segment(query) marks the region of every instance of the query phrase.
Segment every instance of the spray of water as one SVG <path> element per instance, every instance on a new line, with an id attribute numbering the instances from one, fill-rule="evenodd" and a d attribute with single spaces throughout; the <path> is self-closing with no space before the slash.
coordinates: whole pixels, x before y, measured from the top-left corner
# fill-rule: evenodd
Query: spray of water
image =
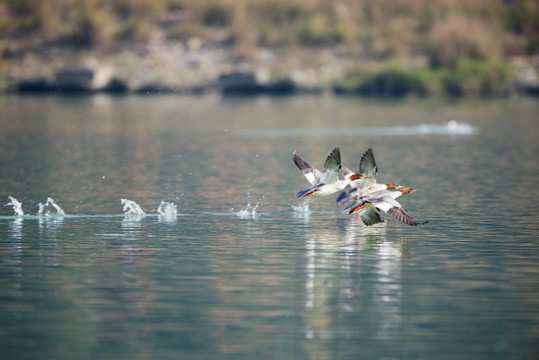
<path id="1" fill-rule="evenodd" d="M 157 210 L 161 217 L 168 219 L 176 219 L 177 215 L 177 208 L 173 202 L 171 202 L 161 201 Z"/>
<path id="2" fill-rule="evenodd" d="M 55 216 L 64 216 L 66 215 L 63 209 L 58 205 L 57 205 L 53 199 L 49 197 L 47 200 L 44 204 L 40 203 L 38 205 L 39 209 L 37 215 L 40 216 L 44 216 L 48 217 Z"/>
<path id="3" fill-rule="evenodd" d="M 235 214 L 241 218 L 249 218 L 253 219 L 257 217 L 258 216 L 257 211 L 258 208 L 262 201 L 265 197 L 265 195 L 263 195 L 255 205 L 251 205 L 250 200 L 250 193 L 247 193 L 247 200 L 248 200 L 247 204 L 244 208 L 237 212 Z"/>
<path id="4" fill-rule="evenodd" d="M 257 217 L 256 209 L 258 208 L 258 204 L 252 207 L 250 203 L 248 203 L 245 208 L 241 209 L 240 211 L 236 212 L 236 215 L 243 219 L 248 218 L 253 218 L 253 219 Z"/>
<path id="5" fill-rule="evenodd" d="M 311 210 L 309 209 L 310 199 L 307 199 L 302 203 L 296 206 L 292 205 L 292 209 L 293 209 L 295 215 L 302 216 L 309 216 L 307 215 L 311 214 Z"/>
<path id="6" fill-rule="evenodd" d="M 24 214 L 23 210 L 22 209 L 22 203 L 20 202 L 15 198 L 11 196 L 7 196 L 10 200 L 10 202 L 4 206 L 12 206 L 16 216 L 23 216 Z"/>
<path id="7" fill-rule="evenodd" d="M 139 205 L 135 202 L 131 200 L 125 199 L 121 199 L 121 204 L 122 202 L 123 206 L 124 215 L 132 216 L 141 217 L 145 216 L 146 214 Z"/>

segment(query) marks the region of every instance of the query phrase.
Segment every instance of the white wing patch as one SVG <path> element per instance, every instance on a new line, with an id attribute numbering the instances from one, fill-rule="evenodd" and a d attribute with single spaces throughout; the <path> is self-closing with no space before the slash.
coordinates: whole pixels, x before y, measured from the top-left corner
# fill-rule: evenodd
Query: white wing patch
<path id="1" fill-rule="evenodd" d="M 321 177 L 321 176 L 320 172 L 316 169 L 312 169 L 314 170 L 310 172 L 304 173 L 304 175 L 309 183 L 311 183 L 311 185 L 316 185 Z M 315 173 L 317 172 L 318 174 Z"/>

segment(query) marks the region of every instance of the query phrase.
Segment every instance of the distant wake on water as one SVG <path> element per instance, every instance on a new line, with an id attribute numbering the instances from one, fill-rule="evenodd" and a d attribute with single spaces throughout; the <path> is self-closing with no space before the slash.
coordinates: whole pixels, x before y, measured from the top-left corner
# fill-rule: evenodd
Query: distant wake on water
<path id="1" fill-rule="evenodd" d="M 479 128 L 466 123 L 449 120 L 442 124 L 423 124 L 408 126 L 367 127 L 347 128 L 300 128 L 278 129 L 263 129 L 241 130 L 236 131 L 237 135 L 248 137 L 300 137 L 355 136 L 399 136 L 422 135 L 473 135 L 479 133 Z"/>

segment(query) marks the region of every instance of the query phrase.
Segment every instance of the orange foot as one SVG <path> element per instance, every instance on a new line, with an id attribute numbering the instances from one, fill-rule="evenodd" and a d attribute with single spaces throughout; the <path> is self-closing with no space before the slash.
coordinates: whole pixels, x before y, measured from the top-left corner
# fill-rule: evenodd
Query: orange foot
<path id="1" fill-rule="evenodd" d="M 349 211 L 349 214 L 351 214 L 363 208 L 364 208 L 365 204 L 360 204 L 362 205 L 359 205 L 353 208 Z"/>

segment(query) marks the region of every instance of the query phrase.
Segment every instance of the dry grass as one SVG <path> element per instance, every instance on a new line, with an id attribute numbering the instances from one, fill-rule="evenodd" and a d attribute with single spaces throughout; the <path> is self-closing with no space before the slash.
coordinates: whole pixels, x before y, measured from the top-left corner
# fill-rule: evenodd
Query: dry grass
<path id="1" fill-rule="evenodd" d="M 455 67 L 460 59 L 464 58 L 481 59 L 493 59 L 498 58 L 501 54 L 501 43 L 499 40 L 500 36 L 498 30 L 485 21 L 480 18 L 473 18 L 461 15 L 452 15 L 446 19 L 435 24 L 427 39 L 426 52 L 429 58 L 431 65 L 438 66 Z"/>
<path id="2" fill-rule="evenodd" d="M 213 43 L 231 45 L 240 59 L 251 60 L 259 47 L 287 48 L 310 47 L 333 47 L 338 44 L 341 51 L 358 57 L 358 61 L 389 61 L 396 59 L 427 57 L 432 66 L 451 67 L 456 68 L 461 59 L 495 60 L 512 55 L 530 55 L 539 52 L 539 3 L 535 0 L 506 1 L 502 0 L 436 0 L 212 0 L 0 0 L 0 60 L 30 51 L 38 44 L 45 45 L 54 44 L 70 48 L 80 48 L 113 50 L 146 43 L 157 35 L 162 35 L 171 40 L 188 42 L 194 36 L 206 44 Z M 6 43 L 15 48 L 6 53 Z"/>

